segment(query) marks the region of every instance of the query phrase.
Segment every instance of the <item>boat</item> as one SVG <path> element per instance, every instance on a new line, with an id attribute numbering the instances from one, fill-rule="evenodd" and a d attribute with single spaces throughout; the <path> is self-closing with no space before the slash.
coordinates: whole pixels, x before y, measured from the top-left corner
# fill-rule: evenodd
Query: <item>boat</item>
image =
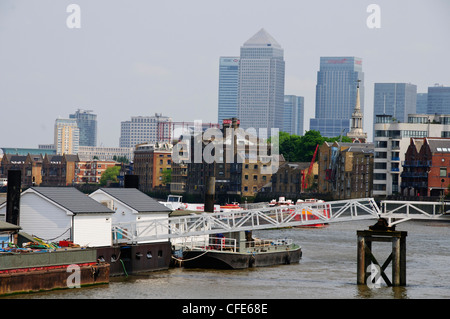
<path id="1" fill-rule="evenodd" d="M 302 253 L 301 247 L 297 244 L 293 243 L 291 239 L 265 240 L 251 237 L 251 231 L 241 232 L 230 233 L 230 237 L 226 237 L 221 234 L 214 236 L 209 236 L 202 241 L 186 243 L 182 249 L 181 258 L 173 257 L 179 264 L 185 268 L 233 269 L 241 269 L 298 263 L 301 259 Z"/>
<path id="2" fill-rule="evenodd" d="M 279 197 L 278 202 L 275 198 L 269 202 L 269 207 L 277 207 L 284 208 L 293 214 L 295 214 L 294 219 L 299 221 L 302 220 L 321 220 L 318 216 L 303 208 L 301 213 L 296 212 L 296 206 L 306 204 L 324 203 L 324 201 L 313 198 L 303 200 L 299 198 L 295 203 L 291 200 L 287 199 L 284 197 Z M 322 228 L 327 226 L 327 223 L 318 223 L 316 224 L 312 224 L 299 226 L 295 226 L 298 228 Z M 324 217 L 329 217 L 329 209 L 324 206 L 323 213 Z"/>
<path id="3" fill-rule="evenodd" d="M 236 202 L 234 202 L 230 204 L 227 204 L 220 206 L 220 211 L 223 212 L 236 212 L 243 211 L 243 208 Z"/>
<path id="4" fill-rule="evenodd" d="M 163 204 L 164 205 L 170 209 L 174 211 L 178 210 L 182 210 L 198 212 L 204 212 L 204 206 L 206 206 L 202 203 L 186 203 L 182 202 L 182 196 L 180 195 L 168 195 L 167 201 L 166 202 L 160 201 L 159 203 Z M 220 205 L 214 205 L 214 212 L 220 212 Z"/>
<path id="5" fill-rule="evenodd" d="M 316 215 L 307 210 L 303 209 L 302 210 L 301 217 L 299 213 L 293 218 L 300 221 L 303 217 L 303 220 L 320 220 L 320 218 Z M 316 223 L 318 224 L 313 224 L 298 226 L 295 227 L 299 228 L 322 228 L 328 226 L 328 223 Z M 297 205 L 299 205 L 305 203 L 324 203 L 324 201 L 311 198 L 312 199 L 300 200 L 297 201 Z M 325 207 L 323 210 L 323 214 L 325 217 L 329 217 L 329 209 Z"/>

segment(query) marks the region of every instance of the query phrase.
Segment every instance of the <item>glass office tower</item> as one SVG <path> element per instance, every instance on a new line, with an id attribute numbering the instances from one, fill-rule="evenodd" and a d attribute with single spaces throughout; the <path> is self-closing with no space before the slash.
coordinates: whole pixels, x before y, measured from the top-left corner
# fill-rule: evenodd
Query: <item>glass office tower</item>
<path id="1" fill-rule="evenodd" d="M 355 57 L 320 57 L 320 69 L 317 74 L 316 99 L 315 118 L 310 119 L 310 130 L 315 130 L 320 131 L 321 135 L 327 137 L 335 137 L 350 131 L 350 121 L 356 102 L 358 80 L 359 80 L 361 113 L 364 113 L 364 74 L 362 71 L 362 59 Z"/>
<path id="2" fill-rule="evenodd" d="M 271 127 L 280 129 L 282 126 L 284 99 L 285 67 L 285 63 L 283 57 L 284 51 L 274 38 L 263 29 L 261 30 L 244 43 L 240 50 L 239 79 L 238 112 L 238 117 L 240 121 L 240 127 L 245 129 L 254 128 L 258 131 L 259 128 L 266 129 L 269 136 Z"/>
<path id="3" fill-rule="evenodd" d="M 450 87 L 441 86 L 437 84 L 434 86 L 428 88 L 427 112 L 427 114 L 450 114 Z"/>
<path id="4" fill-rule="evenodd" d="M 94 111 L 88 110 L 84 110 L 78 109 L 74 114 L 70 114 L 69 117 L 71 119 L 75 119 L 77 123 L 79 130 L 79 146 L 97 146 L 97 115 L 91 113 Z"/>
<path id="5" fill-rule="evenodd" d="M 284 100 L 283 125 L 280 130 L 287 133 L 297 135 L 303 135 L 304 131 L 303 132 L 304 110 L 304 97 L 292 95 L 285 95 Z"/>
<path id="6" fill-rule="evenodd" d="M 428 94 L 426 93 L 417 93 L 416 100 L 416 113 L 419 114 L 427 114 L 427 106 Z"/>
<path id="7" fill-rule="evenodd" d="M 222 124 L 223 119 L 227 119 L 237 117 L 238 98 L 239 80 L 239 57 L 220 57 L 219 68 L 219 79 L 218 102 L 218 123 Z"/>
<path id="8" fill-rule="evenodd" d="M 404 123 L 408 121 L 408 114 L 416 114 L 417 86 L 409 83 L 374 83 L 374 119 L 376 115 L 390 115 L 397 120 Z"/>

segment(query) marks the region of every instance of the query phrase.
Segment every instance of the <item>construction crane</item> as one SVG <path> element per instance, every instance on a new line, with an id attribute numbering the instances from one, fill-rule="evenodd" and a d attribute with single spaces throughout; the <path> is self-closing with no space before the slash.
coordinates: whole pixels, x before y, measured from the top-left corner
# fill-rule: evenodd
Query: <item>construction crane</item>
<path id="1" fill-rule="evenodd" d="M 306 189 L 309 185 L 308 184 L 308 179 L 312 172 L 313 167 L 317 153 L 319 145 L 318 143 L 317 145 L 312 159 L 306 176 L 303 176 L 302 187 L 302 189 Z"/>

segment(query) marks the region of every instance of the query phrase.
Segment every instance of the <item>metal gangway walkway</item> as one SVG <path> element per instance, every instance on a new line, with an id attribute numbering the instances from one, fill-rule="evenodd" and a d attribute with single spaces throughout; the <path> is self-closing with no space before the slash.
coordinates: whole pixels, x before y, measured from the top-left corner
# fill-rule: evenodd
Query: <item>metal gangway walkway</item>
<path id="1" fill-rule="evenodd" d="M 414 219 L 427 220 L 445 220 L 450 221 L 450 203 L 434 202 L 381 201 L 381 210 L 373 198 L 364 198 L 316 203 L 303 203 L 299 205 L 270 207 L 229 212 L 190 214 L 181 216 L 133 222 L 117 223 L 113 225 L 113 243 L 133 243 L 164 240 L 175 238 L 252 230 L 257 230 L 322 224 L 384 218 L 391 226 L 406 221 Z"/>
<path id="2" fill-rule="evenodd" d="M 113 225 L 113 237 L 114 243 L 133 243 L 149 241 L 165 240 L 174 238 L 251 230 L 255 230 L 324 224 L 336 222 L 372 219 L 378 219 L 381 213 L 373 198 L 364 198 L 329 202 L 303 203 L 299 205 L 271 207 L 228 212 L 192 214 L 181 216 L 135 222 L 117 223 Z"/>

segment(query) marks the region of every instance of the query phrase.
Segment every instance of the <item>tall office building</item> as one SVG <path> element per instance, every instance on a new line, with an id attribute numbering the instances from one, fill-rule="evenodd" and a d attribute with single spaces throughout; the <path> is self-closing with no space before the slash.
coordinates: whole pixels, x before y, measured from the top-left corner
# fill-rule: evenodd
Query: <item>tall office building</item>
<path id="1" fill-rule="evenodd" d="M 441 85 L 436 84 L 435 86 L 428 88 L 427 110 L 427 114 L 450 114 L 450 87 L 446 87 Z"/>
<path id="2" fill-rule="evenodd" d="M 64 119 L 58 118 L 55 122 L 54 139 L 54 143 L 57 155 L 70 154 L 77 154 L 79 150 L 79 129 L 77 123 L 75 119 Z"/>
<path id="3" fill-rule="evenodd" d="M 408 118 L 408 114 L 416 114 L 417 86 L 409 83 L 374 83 L 374 119 L 376 115 L 392 115 L 392 117 L 401 122 L 407 122 Z"/>
<path id="4" fill-rule="evenodd" d="M 284 100 L 285 64 L 283 57 L 284 51 L 274 38 L 263 29 L 262 29 L 242 45 L 240 52 L 239 77 L 238 116 L 240 122 L 240 126 L 244 129 L 255 128 L 259 134 L 258 128 L 266 129 L 269 136 L 271 128 L 281 128 L 282 124 Z"/>
<path id="5" fill-rule="evenodd" d="M 350 131 L 350 120 L 356 104 L 357 90 L 358 79 L 359 80 L 360 100 L 360 110 L 364 115 L 364 74 L 362 71 L 362 59 L 355 57 L 320 57 L 320 69 L 317 74 L 316 97 L 315 118 L 310 119 L 310 129 L 320 131 L 321 135 L 327 137 L 335 137 Z"/>
<path id="6" fill-rule="evenodd" d="M 287 133 L 297 135 L 303 135 L 304 131 L 303 132 L 304 110 L 304 97 L 292 95 L 285 95 L 284 100 L 283 123 L 282 128 L 279 130 Z"/>
<path id="7" fill-rule="evenodd" d="M 238 98 L 239 80 L 239 57 L 220 57 L 219 68 L 219 79 L 218 102 L 218 123 L 221 124 L 224 119 L 228 119 L 232 118 L 237 117 Z"/>
<path id="8" fill-rule="evenodd" d="M 91 113 L 94 111 L 88 110 L 84 110 L 78 109 L 74 114 L 70 114 L 68 118 L 76 119 L 78 127 L 80 131 L 80 135 L 79 146 L 97 146 L 97 115 Z"/>
<path id="9" fill-rule="evenodd" d="M 121 132 L 119 144 L 120 148 L 127 147 L 134 147 L 138 144 L 146 143 L 153 144 L 157 142 L 161 142 L 161 137 L 168 136 L 172 136 L 166 131 L 171 129 L 170 125 L 160 125 L 163 123 L 171 123 L 172 119 L 156 112 L 155 116 L 135 116 L 131 117 L 131 121 L 127 121 L 121 122 Z"/>
<path id="10" fill-rule="evenodd" d="M 427 114 L 427 106 L 428 94 L 426 93 L 417 93 L 416 100 L 416 114 Z"/>

